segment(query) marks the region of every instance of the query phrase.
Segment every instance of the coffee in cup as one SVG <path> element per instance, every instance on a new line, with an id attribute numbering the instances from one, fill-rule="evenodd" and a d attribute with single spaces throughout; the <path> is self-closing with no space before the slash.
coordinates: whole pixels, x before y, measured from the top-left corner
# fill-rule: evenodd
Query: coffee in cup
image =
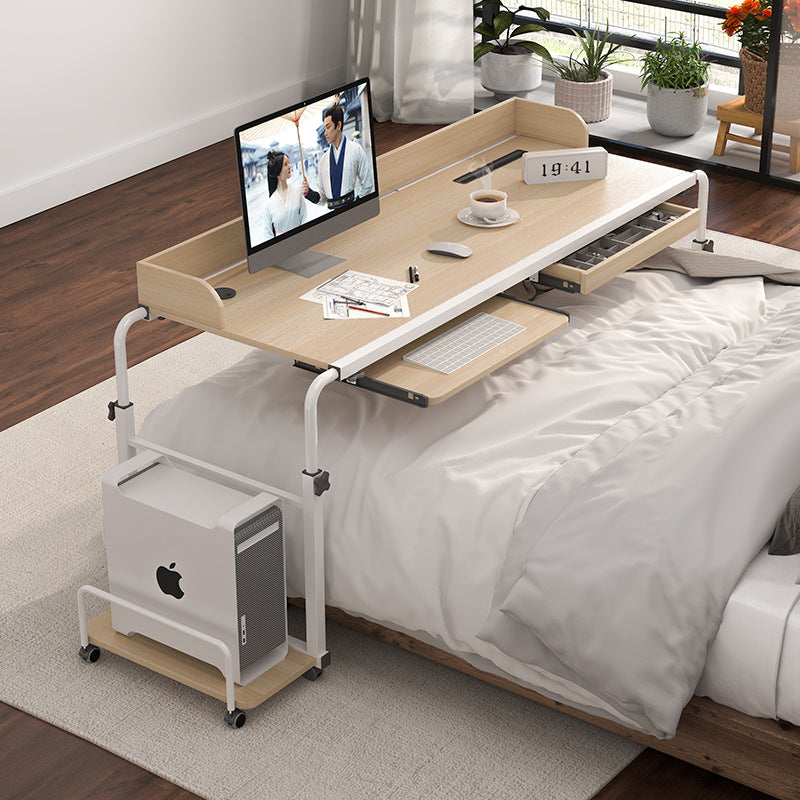
<path id="1" fill-rule="evenodd" d="M 505 216 L 507 212 L 507 193 L 496 189 L 479 189 L 474 191 L 470 195 L 470 210 L 472 215 L 482 220 L 489 222 L 494 222 Z"/>

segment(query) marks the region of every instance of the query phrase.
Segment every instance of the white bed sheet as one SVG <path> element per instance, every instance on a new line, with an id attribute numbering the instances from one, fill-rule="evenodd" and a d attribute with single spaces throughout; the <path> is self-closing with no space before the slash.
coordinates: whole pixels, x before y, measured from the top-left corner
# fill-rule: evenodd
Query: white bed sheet
<path id="1" fill-rule="evenodd" d="M 767 301 L 761 279 L 749 278 L 712 283 L 661 272 L 639 272 L 621 276 L 589 296 L 549 294 L 546 301 L 571 313 L 570 328 L 442 405 L 422 409 L 335 383 L 320 400 L 320 465 L 331 472 L 332 490 L 326 494 L 326 602 L 438 642 L 451 651 L 487 660 L 498 670 L 554 698 L 635 727 L 633 722 L 592 692 L 548 670 L 525 664 L 479 639 L 508 546 L 532 485 L 543 479 L 580 441 L 584 421 L 617 413 L 619 371 L 609 370 L 609 385 L 604 385 L 605 366 L 597 361 L 597 352 L 606 352 L 618 367 L 630 363 L 627 390 L 635 395 L 648 381 L 637 362 L 642 346 L 668 351 L 674 343 L 659 337 L 659 314 L 705 314 L 698 342 L 690 343 L 682 356 L 691 359 L 696 348 L 720 349 L 749 332 L 788 300 L 790 289 Z M 302 399 L 312 376 L 260 350 L 230 369 L 184 392 L 155 410 L 142 425 L 141 437 L 299 494 L 302 463 Z M 288 544 L 288 578 L 294 594 L 302 588 L 298 513 L 287 518 L 287 530 L 296 532 Z M 526 460 L 519 457 L 518 442 L 524 436 L 528 449 Z M 603 408 L 603 392 L 609 391 L 609 408 Z"/>

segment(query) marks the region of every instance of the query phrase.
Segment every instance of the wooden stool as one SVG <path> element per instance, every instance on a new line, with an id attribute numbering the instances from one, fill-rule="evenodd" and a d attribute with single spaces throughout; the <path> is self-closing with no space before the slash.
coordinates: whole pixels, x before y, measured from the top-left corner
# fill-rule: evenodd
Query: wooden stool
<path id="1" fill-rule="evenodd" d="M 744 107 L 744 97 L 740 97 L 718 106 L 715 118 L 720 122 L 714 151 L 714 155 L 720 156 L 724 154 L 728 140 L 759 147 L 762 142 L 758 139 L 745 137 L 730 133 L 731 123 L 754 128 L 754 136 L 761 135 L 763 128 L 763 116 L 748 110 Z M 790 146 L 773 144 L 771 149 L 789 154 L 789 173 L 794 174 L 800 172 L 800 120 L 776 119 L 774 125 L 775 132 L 790 136 Z"/>

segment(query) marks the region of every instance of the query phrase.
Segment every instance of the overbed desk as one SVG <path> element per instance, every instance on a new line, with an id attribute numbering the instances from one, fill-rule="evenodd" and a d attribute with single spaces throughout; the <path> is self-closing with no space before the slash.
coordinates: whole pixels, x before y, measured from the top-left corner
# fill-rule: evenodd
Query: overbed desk
<path id="1" fill-rule="evenodd" d="M 606 179 L 530 186 L 522 181 L 520 160 L 499 168 L 491 176 L 492 185 L 508 192 L 509 205 L 520 214 L 520 222 L 498 229 L 468 227 L 455 217 L 468 203 L 469 192 L 482 184 L 456 184 L 453 178 L 515 149 L 540 150 L 587 147 L 589 131 L 573 111 L 513 99 L 378 158 L 381 215 L 323 243 L 319 249 L 347 260 L 310 280 L 273 267 L 251 276 L 247 270 L 241 218 L 137 263 L 140 307 L 120 322 L 115 339 L 118 398 L 111 406 L 116 416 L 119 460 L 127 460 L 138 450 L 160 448 L 135 436 L 126 373 L 125 336 L 134 320 L 164 317 L 282 355 L 321 373 L 311 382 L 305 402 L 306 440 L 302 499 L 268 486 L 267 489 L 303 507 L 307 639 L 298 645 L 318 671 L 326 664 L 322 510 L 321 495 L 327 488 L 327 475 L 317 462 L 317 401 L 323 388 L 334 381 L 345 381 L 422 405 L 440 402 L 563 328 L 569 322 L 564 315 L 498 294 L 532 276 L 568 290 L 588 292 L 693 230 L 705 240 L 707 176 L 610 155 Z M 306 291 L 347 269 L 403 280 L 411 263 L 418 265 L 422 280 L 408 297 L 412 317 L 356 320 L 324 320 L 320 305 L 299 299 Z M 403 362 L 402 353 L 478 310 L 523 324 L 527 330 L 448 376 Z M 636 243 L 586 270 L 559 261 L 697 183 L 699 190 L 698 209 L 667 205 L 672 221 Z M 464 242 L 475 252 L 464 262 L 426 252 L 429 243 L 444 240 Z M 303 671 L 303 665 L 268 687 L 265 694 L 236 701 L 249 708 Z M 201 467 L 224 481 L 247 485 L 248 479 L 184 458 L 195 469 Z M 235 289 L 235 297 L 223 301 L 215 289 L 223 286 Z M 226 692 L 188 681 L 202 690 L 226 698 Z M 112 648 L 95 627 L 92 640 Z M 180 462 L 180 454 L 167 454 Z"/>
<path id="2" fill-rule="evenodd" d="M 508 227 L 490 229 L 469 227 L 456 219 L 457 211 L 469 205 L 468 194 L 481 183 L 460 184 L 452 180 L 471 168 L 516 149 L 539 150 L 588 146 L 587 126 L 573 111 L 512 99 L 378 158 L 380 215 L 321 244 L 318 249 L 347 260 L 311 280 L 272 267 L 252 276 L 247 271 L 241 218 L 138 263 L 139 301 L 153 313 L 262 348 L 323 370 L 333 367 L 342 381 L 361 373 L 438 402 L 562 328 L 565 321 L 557 313 L 492 298 L 522 280 L 543 271 L 557 284 L 587 292 L 688 233 L 705 227 L 706 175 L 610 155 L 606 179 L 530 186 L 522 182 L 520 160 L 493 171 L 491 184 L 508 192 L 509 206 L 519 212 L 521 221 Z M 449 377 L 401 362 L 407 346 L 488 301 L 498 316 L 513 315 L 529 330 Z M 404 281 L 411 263 L 419 266 L 421 281 L 409 296 L 411 318 L 324 321 L 318 305 L 298 298 L 309 289 L 347 269 Z M 564 257 L 695 184 L 701 180 L 699 209 L 676 208 L 680 218 L 651 236 L 587 271 L 557 263 Z M 427 245 L 440 240 L 464 242 L 474 253 L 463 261 L 426 252 Z M 237 296 L 223 302 L 213 290 L 221 286 L 233 288 Z"/>

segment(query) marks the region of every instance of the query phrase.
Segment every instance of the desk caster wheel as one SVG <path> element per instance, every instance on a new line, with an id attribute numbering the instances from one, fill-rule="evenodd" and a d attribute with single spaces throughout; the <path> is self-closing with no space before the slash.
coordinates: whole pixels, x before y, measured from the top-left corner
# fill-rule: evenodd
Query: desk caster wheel
<path id="1" fill-rule="evenodd" d="M 88 644 L 88 645 L 79 649 L 79 656 L 85 661 L 89 663 L 95 663 L 99 659 L 101 652 L 97 646 L 93 644 Z"/>
<path id="2" fill-rule="evenodd" d="M 242 711 L 238 709 L 234 709 L 233 711 L 227 711 L 224 718 L 226 723 L 233 728 L 240 728 L 246 723 L 246 714 Z"/>
<path id="3" fill-rule="evenodd" d="M 304 677 L 308 680 L 313 681 L 322 675 L 323 670 L 320 668 L 316 666 L 312 667 L 304 673 Z"/>

